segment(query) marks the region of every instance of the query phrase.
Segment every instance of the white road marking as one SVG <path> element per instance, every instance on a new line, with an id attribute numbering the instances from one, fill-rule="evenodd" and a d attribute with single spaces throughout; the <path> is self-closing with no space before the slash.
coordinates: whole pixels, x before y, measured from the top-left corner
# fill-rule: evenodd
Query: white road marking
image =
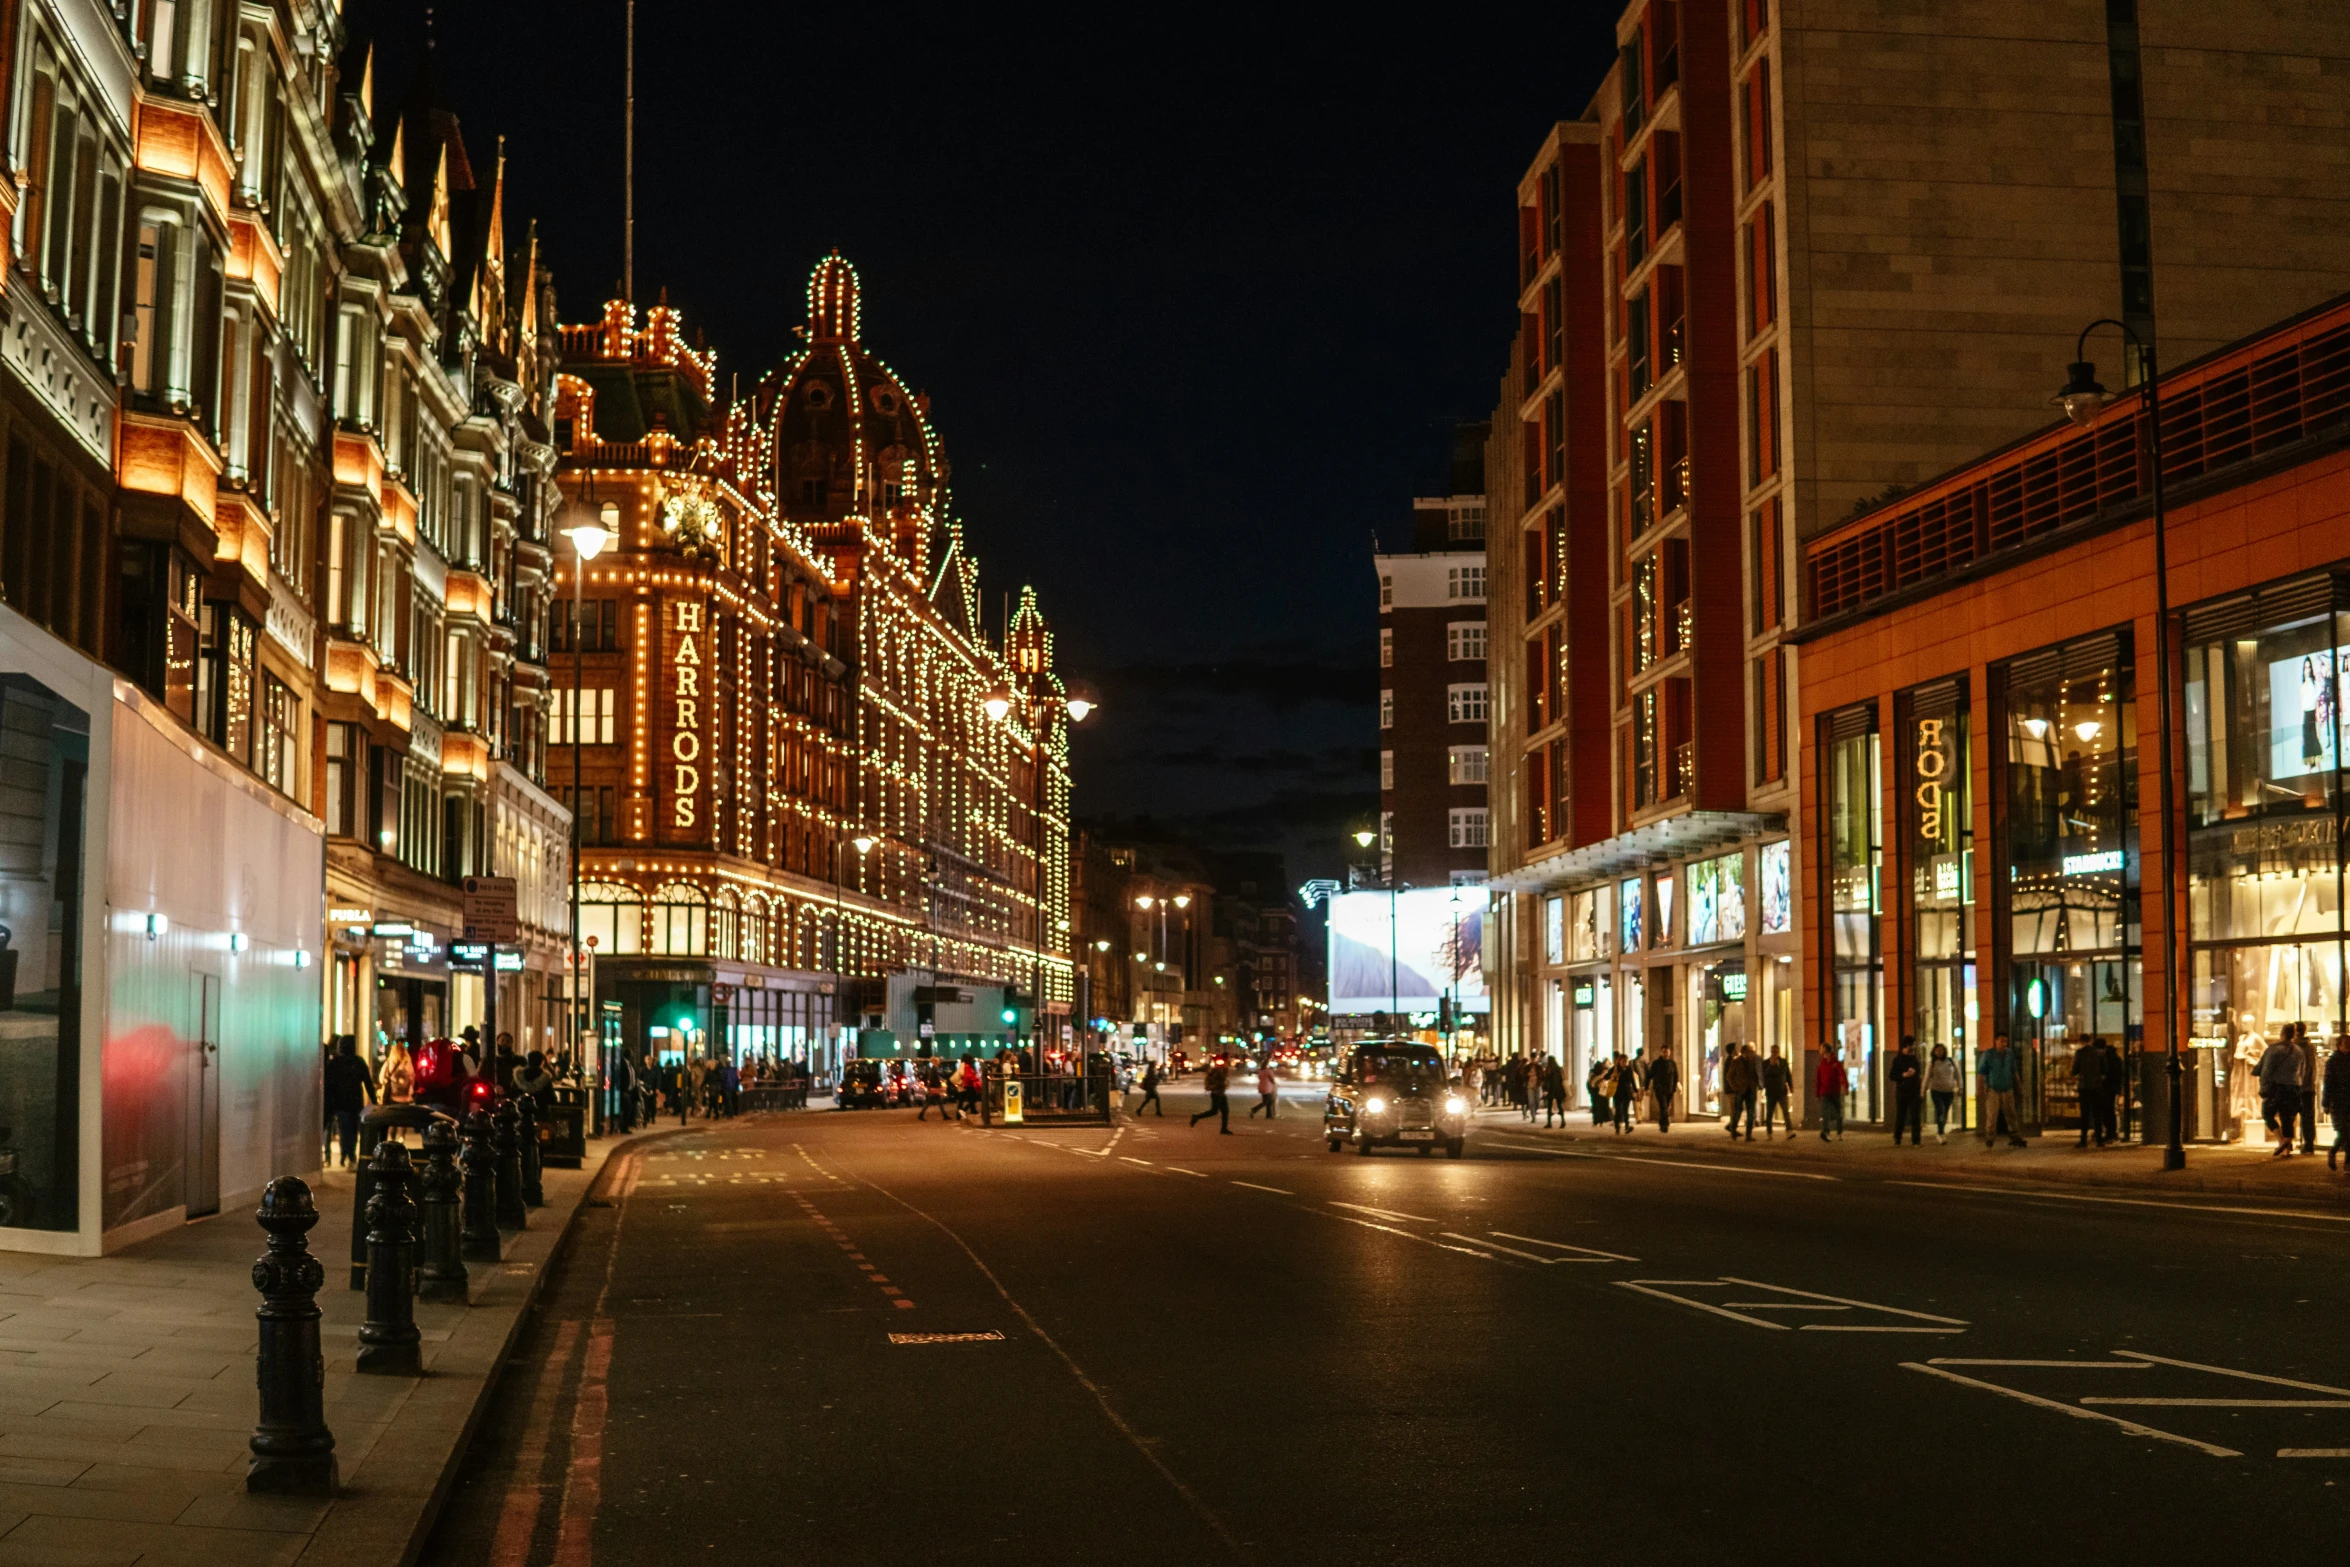
<path id="1" fill-rule="evenodd" d="M 1477 1238 L 1452 1232 L 1438 1232 L 1447 1238 L 1468 1243 L 1473 1246 L 1482 1244 L 1490 1247 L 1492 1251 L 1500 1252 L 1546 1266 L 1578 1259 L 1545 1256 L 1505 1246 L 1494 1245 L 1490 1242 L 1479 1242 Z M 1471 1254 L 1486 1255 L 1480 1252 Z"/>
<path id="2" fill-rule="evenodd" d="M 1586 1159 L 1598 1159 L 1604 1156 L 1584 1152 L 1533 1145 L 1520 1144 L 1503 1141 L 1488 1134 L 1483 1140 L 1496 1146 L 1516 1151 L 1529 1151 L 1560 1157 Z"/>
<path id="3" fill-rule="evenodd" d="M 2246 1399 L 2091 1396 L 2079 1400 L 2085 1406 L 2108 1406 L 2179 1407 L 2305 1409 L 2350 1409 L 2350 1402 L 2335 1400 L 2300 1399 Z"/>
<path id="4" fill-rule="evenodd" d="M 1852 1309 L 1841 1305 L 1824 1305 L 1801 1301 L 1781 1302 L 1730 1301 L 1723 1303 L 1729 1307 L 1738 1309 L 1826 1311 L 1839 1311 Z"/>
<path id="5" fill-rule="evenodd" d="M 892 1333 L 888 1335 L 890 1343 L 901 1345 L 924 1345 L 953 1343 L 1002 1342 L 1006 1336 L 1000 1331 L 991 1330 L 980 1332 Z"/>
<path id="6" fill-rule="evenodd" d="M 1290 1190 L 1234 1179 L 1232 1184 L 1250 1189 L 1282 1195 L 1295 1195 Z"/>
<path id="7" fill-rule="evenodd" d="M 2244 1380 L 2349 1398 L 2350 1390 L 2324 1385 L 2168 1358 L 2125 1349 L 2117 1349 L 2112 1353 L 2133 1360 L 2194 1370 Z"/>
<path id="8" fill-rule="evenodd" d="M 2350 1214 L 2333 1214 L 2304 1210 L 2290 1210 L 2190 1203 L 2166 1200 L 2095 1196 L 2071 1192 L 1946 1182 L 1888 1181 L 1888 1185 L 1947 1191 L 1978 1193 L 2105 1205 L 2135 1206 L 2235 1216 L 2268 1216 L 2350 1225 Z"/>
<path id="9" fill-rule="evenodd" d="M 2245 1456 L 2238 1451 L 2154 1428 L 2097 1411 L 2064 1403 L 1955 1373 L 1933 1365 L 1916 1362 L 1901 1362 L 1904 1368 L 1970 1387 L 1990 1391 L 2017 1401 L 2062 1413 L 2071 1417 L 2108 1422 L 2133 1434 L 2193 1448 L 2215 1457 L 2228 1458 Z"/>
<path id="10" fill-rule="evenodd" d="M 1139 1166 L 1150 1167 L 1152 1162 L 1147 1160 L 1136 1158 L 1132 1156 L 1118 1156 L 1125 1162 Z"/>
<path id="11" fill-rule="evenodd" d="M 1928 1363 L 1938 1366 L 1963 1366 L 2065 1369 L 2148 1369 L 2146 1363 L 2139 1361 L 2095 1361 L 1937 1357 Z"/>
<path id="12" fill-rule="evenodd" d="M 1801 1325 L 1803 1331 L 1858 1333 L 1896 1333 L 1953 1336 L 1963 1332 L 1963 1328 L 1877 1324 L 1840 1324 L 1806 1323 Z"/>
<path id="13" fill-rule="evenodd" d="M 1695 1161 L 1663 1156 L 1617 1155 L 1598 1155 L 1592 1157 L 1652 1166 L 1673 1168 L 1689 1171 L 1802 1179 L 1825 1182 L 1836 1182 L 1838 1177 L 1810 1172 L 1773 1170 Z"/>
<path id="14" fill-rule="evenodd" d="M 1432 1219 L 1357 1203 L 1333 1202 L 1333 1206 L 1349 1209 L 1358 1212 L 1367 1213 L 1382 1218 L 1424 1223 L 1439 1222 Z"/>
<path id="15" fill-rule="evenodd" d="M 1636 1257 L 1506 1232 L 1489 1232 L 1496 1237 L 1578 1254 L 1569 1261 L 1604 1261 L 1638 1262 Z"/>
<path id="16" fill-rule="evenodd" d="M 1342 1214 L 1331 1214 L 1327 1216 L 1345 1222 L 1416 1240 L 1424 1238 L 1393 1227 L 1368 1220 L 1355 1218 Z"/>
<path id="17" fill-rule="evenodd" d="M 1724 1276 L 1721 1282 L 1768 1290 L 1782 1294 L 1797 1296 L 1847 1307 L 1853 1307 L 1963 1328 L 1969 1324 L 1965 1320 L 1891 1307 L 1868 1302 L 1795 1289 L 1732 1276 Z"/>
<path id="18" fill-rule="evenodd" d="M 1167 1166 L 1172 1173 L 1180 1173 L 1202 1178 L 1207 1178 L 1203 1172 L 1187 1169 L 1181 1167 Z"/>
<path id="19" fill-rule="evenodd" d="M 1646 1286 L 1650 1283 L 1688 1285 L 1699 1282 L 1699 1287 L 1718 1287 L 1718 1281 L 1614 1281 L 1621 1287 L 1751 1325 L 1775 1331 L 1788 1331 L 1788 1325 L 1750 1316 Z"/>
<path id="20" fill-rule="evenodd" d="M 2276 1455 L 2279 1459 L 2350 1459 L 2350 1448 L 2279 1448 Z"/>

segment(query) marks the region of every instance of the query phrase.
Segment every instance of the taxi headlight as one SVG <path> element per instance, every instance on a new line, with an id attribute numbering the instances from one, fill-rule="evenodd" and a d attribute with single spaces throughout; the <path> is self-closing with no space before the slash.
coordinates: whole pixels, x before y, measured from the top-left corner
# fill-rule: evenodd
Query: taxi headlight
<path id="1" fill-rule="evenodd" d="M 1444 1108 L 1448 1114 L 1457 1115 L 1462 1114 L 1466 1107 L 1465 1101 L 1459 1096 L 1455 1095 L 1447 1098 L 1444 1102 Z"/>
<path id="2" fill-rule="evenodd" d="M 1366 1101 L 1364 1108 L 1367 1115 L 1379 1115 L 1387 1109 L 1386 1100 L 1375 1096 Z"/>

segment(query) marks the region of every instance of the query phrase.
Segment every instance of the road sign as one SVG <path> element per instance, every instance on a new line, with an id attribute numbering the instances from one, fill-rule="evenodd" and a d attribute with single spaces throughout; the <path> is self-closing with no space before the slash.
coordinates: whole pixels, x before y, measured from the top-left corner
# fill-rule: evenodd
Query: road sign
<path id="1" fill-rule="evenodd" d="M 474 876 L 462 881 L 464 934 L 469 940 L 512 943 L 519 939 L 517 924 L 517 883 L 512 877 Z"/>

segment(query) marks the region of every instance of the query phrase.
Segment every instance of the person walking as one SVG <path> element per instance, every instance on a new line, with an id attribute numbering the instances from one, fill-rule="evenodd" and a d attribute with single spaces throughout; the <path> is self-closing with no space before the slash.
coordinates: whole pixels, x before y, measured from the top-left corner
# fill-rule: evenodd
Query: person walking
<path id="1" fill-rule="evenodd" d="M 1932 1099 L 1936 1121 L 1938 1144 L 1945 1144 L 1948 1116 L 1960 1087 L 1960 1079 L 1956 1061 L 1944 1044 L 1936 1043 L 1924 1074 L 1925 1087 Z"/>
<path id="2" fill-rule="evenodd" d="M 1637 1053 L 1629 1059 L 1617 1052 L 1612 1073 L 1612 1124 L 1619 1135 L 1628 1135 L 1632 1128 L 1632 1110 L 1640 1090 L 1641 1071 Z"/>
<path id="3" fill-rule="evenodd" d="M 920 1104 L 917 1115 L 917 1121 L 925 1121 L 933 1108 L 939 1112 L 941 1124 L 946 1124 L 950 1119 L 946 1105 L 945 1084 L 937 1065 L 926 1061 L 920 1068 Z"/>
<path id="4" fill-rule="evenodd" d="M 1463 1085 L 1466 1099 L 1473 1105 L 1482 1103 L 1483 1086 L 1486 1075 L 1482 1057 L 1473 1057 L 1466 1065 L 1463 1075 Z"/>
<path id="5" fill-rule="evenodd" d="M 1562 1063 L 1554 1056 L 1545 1056 L 1541 1070 L 1543 1103 L 1543 1128 L 1550 1128 L 1555 1117 L 1556 1125 L 1563 1127 L 1567 1122 L 1567 1085 Z"/>
<path id="6" fill-rule="evenodd" d="M 336 1037 L 333 1054 L 324 1067 L 324 1108 L 327 1121 L 339 1142 L 340 1165 L 347 1169 L 356 1165 L 361 1116 L 366 1105 L 377 1101 L 377 1083 L 370 1064 L 358 1055 L 356 1036 L 347 1034 Z"/>
<path id="7" fill-rule="evenodd" d="M 1228 1067 L 1221 1059 L 1213 1061 L 1205 1073 L 1203 1083 L 1209 1098 L 1208 1108 L 1191 1117 L 1191 1125 L 1196 1127 L 1199 1122 L 1212 1116 L 1220 1119 L 1220 1130 L 1223 1135 L 1232 1135 L 1229 1125 L 1228 1082 Z"/>
<path id="8" fill-rule="evenodd" d="M 1679 1068 L 1671 1055 L 1669 1047 L 1660 1047 L 1656 1059 L 1648 1070 L 1649 1087 L 1653 1097 L 1660 1132 L 1669 1133 L 1674 1102 L 1680 1079 Z"/>
<path id="9" fill-rule="evenodd" d="M 1828 1142 L 1832 1130 L 1838 1140 L 1842 1139 L 1844 1098 L 1848 1085 L 1847 1070 L 1833 1047 L 1824 1047 L 1815 1071 L 1814 1092 L 1820 1110 L 1820 1139 Z"/>
<path id="10" fill-rule="evenodd" d="M 1922 1143 L 1922 1069 L 1916 1053 L 1914 1035 L 1903 1035 L 1892 1057 L 1887 1062 L 1887 1078 L 1894 1102 L 1893 1142 L 1898 1148 L 1906 1127 L 1913 1147 Z"/>
<path id="11" fill-rule="evenodd" d="M 1791 1139 L 1795 1131 L 1791 1107 L 1792 1071 L 1779 1045 L 1772 1045 L 1767 1057 L 1760 1065 L 1760 1080 L 1764 1096 L 1764 1125 L 1766 1140 L 1772 1137 L 1774 1120 L 1783 1117 Z M 1747 1135 L 1751 1141 L 1751 1116 Z"/>
<path id="12" fill-rule="evenodd" d="M 1156 1112 L 1160 1119 L 1164 1117 L 1163 1103 L 1160 1098 L 1161 1076 L 1156 1062 L 1146 1062 L 1140 1080 L 1141 1101 L 1132 1112 L 1138 1119 L 1145 1109 L 1156 1107 Z"/>
<path id="13" fill-rule="evenodd" d="M 2294 1153 L 2295 1121 L 2300 1106 L 2303 1060 L 2296 1036 L 2297 1024 L 2287 1024 L 2283 1035 L 2267 1047 L 2258 1063 L 2257 1076 L 2260 1085 L 2264 1123 L 2279 1137 L 2272 1158 L 2286 1157 Z"/>
<path id="14" fill-rule="evenodd" d="M 2300 1109 L 2303 1140 L 2302 1152 L 2306 1155 L 2314 1155 L 2316 1148 L 2319 1090 L 2323 1070 L 2315 1041 L 2306 1022 L 2297 1026 L 2297 1040 L 2303 1060 L 2300 1096 Z"/>
<path id="15" fill-rule="evenodd" d="M 1594 1128 L 1607 1124 L 1612 1107 L 1611 1103 L 1613 1091 L 1612 1063 L 1609 1058 L 1595 1053 L 1585 1083 L 1588 1104 Z"/>
<path id="16" fill-rule="evenodd" d="M 2324 1073 L 2322 1104 L 2330 1116 L 2334 1133 L 2334 1144 L 2328 1151 L 2328 1169 L 2334 1171 L 2338 1158 L 2350 1153 L 2350 1033 L 2335 1037 L 2333 1051 L 2327 1059 Z"/>
<path id="17" fill-rule="evenodd" d="M 1728 1135 L 1735 1141 L 1740 1135 L 1740 1123 L 1743 1116 L 1745 1140 L 1752 1141 L 1759 1075 L 1758 1064 L 1751 1048 L 1742 1044 L 1731 1047 L 1723 1066 L 1724 1095 L 1729 1104 Z"/>
<path id="18" fill-rule="evenodd" d="M 1276 1115 L 1278 1085 L 1277 1076 L 1271 1059 L 1267 1057 L 1260 1063 L 1256 1075 L 1256 1086 L 1261 1101 L 1250 1109 L 1249 1115 L 1252 1119 L 1261 1111 L 1269 1122 Z"/>
<path id="19" fill-rule="evenodd" d="M 2005 1034 L 1995 1035 L 1992 1047 L 1982 1053 L 1978 1061 L 1978 1079 L 1982 1089 L 1982 1132 L 1986 1148 L 1993 1145 L 2004 1120 L 2010 1147 L 2021 1148 L 2027 1146 L 2020 1133 L 2022 1123 L 2019 1104 L 2020 1071 L 2018 1058 Z"/>

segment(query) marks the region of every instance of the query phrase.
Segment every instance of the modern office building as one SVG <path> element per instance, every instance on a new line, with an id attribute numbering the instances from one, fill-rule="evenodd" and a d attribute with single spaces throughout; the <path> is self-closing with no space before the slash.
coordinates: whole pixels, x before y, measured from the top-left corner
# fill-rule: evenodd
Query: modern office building
<path id="1" fill-rule="evenodd" d="M 1972 1057 L 1976 1019 L 1960 986 L 1927 1005 L 1884 993 L 1880 952 L 1852 947 L 1884 889 L 1852 880 L 1835 960 L 1809 949 L 1795 906 L 1822 871 L 1797 823 L 1801 607 L 1793 592 L 1803 546 L 1944 471 L 2036 428 L 2088 322 L 2116 316 L 2178 363 L 2309 307 L 2350 283 L 2337 233 L 2350 218 L 2350 138 L 2333 89 L 2350 65 L 2350 12 L 2304 6 L 2248 18 L 2174 0 L 1911 7 L 1870 0 L 1778 7 L 1761 0 L 1642 0 L 1617 20 L 1618 61 L 1581 117 L 1547 136 L 1519 188 L 1520 328 L 1491 446 L 1493 637 L 1509 660 L 1494 682 L 1497 767 L 1512 797 L 1495 808 L 1493 968 L 1501 1038 L 1564 1056 L 1575 1080 L 1594 1051 L 1672 1048 L 1683 1060 L 1688 1114 L 1716 1108 L 1721 1051 L 1743 1040 L 1811 1062 L 1823 1044 L 1845 1057 L 1863 1117 L 1875 1113 L 1878 1055 L 1888 1033 L 1918 1033 Z M 2118 385 L 2142 360 L 2107 352 Z"/>

